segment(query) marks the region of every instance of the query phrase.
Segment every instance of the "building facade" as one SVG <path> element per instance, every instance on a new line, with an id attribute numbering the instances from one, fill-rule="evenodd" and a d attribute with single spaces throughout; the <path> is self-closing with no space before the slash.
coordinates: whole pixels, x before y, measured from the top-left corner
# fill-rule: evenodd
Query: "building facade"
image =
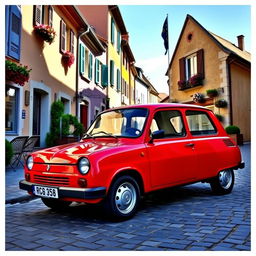
<path id="1" fill-rule="evenodd" d="M 169 88 L 170 102 L 177 102 L 202 105 L 210 109 L 216 114 L 223 119 L 223 123 L 224 127 L 232 124 L 238 126 L 243 134 L 245 141 L 250 140 L 250 54 L 244 50 L 242 36 L 238 36 L 238 47 L 230 42 L 208 31 L 191 16 L 188 15 L 184 24 L 170 63 L 166 74 L 169 78 Z M 210 95 L 210 91 L 215 91 L 215 96 Z"/>

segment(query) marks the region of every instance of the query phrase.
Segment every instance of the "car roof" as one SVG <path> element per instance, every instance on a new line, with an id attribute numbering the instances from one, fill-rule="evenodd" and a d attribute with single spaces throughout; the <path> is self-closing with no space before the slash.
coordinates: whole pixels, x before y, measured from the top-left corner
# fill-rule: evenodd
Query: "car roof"
<path id="1" fill-rule="evenodd" d="M 212 111 L 204 107 L 196 105 L 189 104 L 173 103 L 157 103 L 155 104 L 143 104 L 133 105 L 123 106 L 112 108 L 113 109 L 119 109 L 136 108 L 145 108 L 153 110 L 155 109 L 164 108 L 189 108 L 202 109 L 210 111 Z M 112 109 L 107 109 L 110 110 Z"/>

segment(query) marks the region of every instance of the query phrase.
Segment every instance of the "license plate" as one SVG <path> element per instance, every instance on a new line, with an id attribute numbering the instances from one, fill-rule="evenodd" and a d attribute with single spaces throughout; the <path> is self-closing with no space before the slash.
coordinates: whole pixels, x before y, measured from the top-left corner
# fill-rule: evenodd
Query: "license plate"
<path id="1" fill-rule="evenodd" d="M 34 194 L 38 196 L 49 198 L 58 198 L 58 190 L 57 188 L 53 188 L 40 186 L 34 186 L 33 191 Z"/>

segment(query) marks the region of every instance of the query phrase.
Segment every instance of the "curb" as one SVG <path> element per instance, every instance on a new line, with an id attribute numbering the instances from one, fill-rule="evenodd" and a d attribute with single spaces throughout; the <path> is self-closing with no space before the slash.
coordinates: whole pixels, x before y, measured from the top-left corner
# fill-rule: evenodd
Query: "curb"
<path id="1" fill-rule="evenodd" d="M 36 196 L 30 195 L 23 195 L 25 196 L 16 197 L 18 198 L 7 199 L 5 200 L 5 204 L 13 204 L 25 202 L 28 202 L 37 198 Z"/>

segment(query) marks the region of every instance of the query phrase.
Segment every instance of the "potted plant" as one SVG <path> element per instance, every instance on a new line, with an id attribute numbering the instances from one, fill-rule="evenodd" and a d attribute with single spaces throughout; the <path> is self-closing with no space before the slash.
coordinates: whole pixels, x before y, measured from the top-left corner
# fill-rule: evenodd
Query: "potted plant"
<path id="1" fill-rule="evenodd" d="M 62 60 L 63 64 L 69 67 L 72 67 L 70 66 L 74 63 L 75 59 L 74 54 L 68 51 L 64 52 L 62 56 Z"/>
<path id="2" fill-rule="evenodd" d="M 36 34 L 40 36 L 42 39 L 50 44 L 53 42 L 56 35 L 56 33 L 52 27 L 48 25 L 43 24 L 39 24 L 41 25 L 34 26 L 34 30 Z"/>
<path id="3" fill-rule="evenodd" d="M 197 74 L 195 75 L 191 77 L 190 76 L 189 82 L 188 80 L 190 86 L 192 87 L 200 85 L 204 84 L 203 83 L 203 79 L 201 74 Z"/>
<path id="4" fill-rule="evenodd" d="M 215 103 L 215 106 L 218 108 L 223 108 L 227 107 L 227 101 L 224 99 L 219 99 L 221 100 L 217 100 Z"/>
<path id="5" fill-rule="evenodd" d="M 15 63 L 9 60 L 7 60 L 6 59 L 5 64 L 6 80 L 11 81 L 22 86 L 24 86 L 25 82 L 27 82 L 29 79 L 29 74 L 32 69 L 28 69 L 28 66 L 24 66 L 20 64 L 18 65 Z"/>
<path id="6" fill-rule="evenodd" d="M 200 93 L 195 93 L 193 96 L 193 101 L 196 103 L 204 103 L 205 102 L 205 98 L 204 94 Z"/>
<path id="7" fill-rule="evenodd" d="M 217 89 L 210 89 L 206 91 L 207 96 L 211 98 L 217 97 L 218 96 L 218 92 Z"/>
<path id="8" fill-rule="evenodd" d="M 225 129 L 228 135 L 235 141 L 237 145 L 243 145 L 243 134 L 240 133 L 240 128 L 234 125 L 230 125 L 225 128 Z"/>

